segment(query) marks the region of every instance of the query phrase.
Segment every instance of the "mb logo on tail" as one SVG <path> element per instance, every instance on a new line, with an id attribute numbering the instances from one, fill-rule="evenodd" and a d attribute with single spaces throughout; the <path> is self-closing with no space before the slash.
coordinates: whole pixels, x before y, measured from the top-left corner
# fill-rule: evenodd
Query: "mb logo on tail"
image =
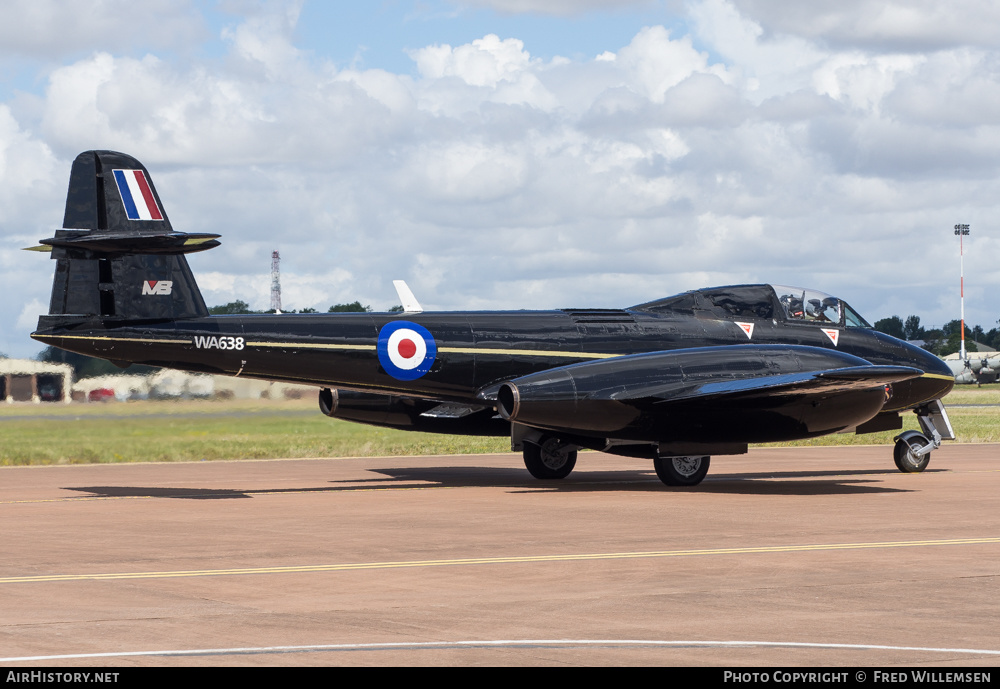
<path id="1" fill-rule="evenodd" d="M 173 282 L 164 280 L 158 281 L 151 281 L 147 280 L 143 282 L 142 291 L 142 295 L 171 295 Z"/>

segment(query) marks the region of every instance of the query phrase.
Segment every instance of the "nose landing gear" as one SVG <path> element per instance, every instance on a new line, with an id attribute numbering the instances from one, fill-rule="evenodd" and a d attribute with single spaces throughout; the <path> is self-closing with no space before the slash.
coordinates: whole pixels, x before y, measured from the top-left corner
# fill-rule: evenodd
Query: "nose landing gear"
<path id="1" fill-rule="evenodd" d="M 923 433 L 913 430 L 906 431 L 895 437 L 894 460 L 898 469 L 905 473 L 918 473 L 924 471 L 929 464 L 931 452 L 939 448 L 944 439 L 954 440 L 955 435 L 944 407 L 940 400 L 935 399 L 914 410 Z"/>

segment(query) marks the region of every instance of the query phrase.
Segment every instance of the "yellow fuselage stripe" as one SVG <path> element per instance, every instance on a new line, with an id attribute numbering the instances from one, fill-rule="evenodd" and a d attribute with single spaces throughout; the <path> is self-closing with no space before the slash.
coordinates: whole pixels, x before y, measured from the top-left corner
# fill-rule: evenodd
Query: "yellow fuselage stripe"
<path id="1" fill-rule="evenodd" d="M 439 347 L 438 353 L 483 355 L 546 357 L 562 357 L 584 359 L 605 359 L 625 356 L 621 354 L 569 351 L 462 347 Z M 353 351 L 376 351 L 377 345 L 293 342 L 247 341 L 244 346 L 262 348 L 290 348 Z M 64 339 L 127 342 L 150 344 L 170 344 L 193 345 L 193 340 L 118 337 L 69 335 L 38 335 L 37 339 L 49 340 Z M 953 380 L 953 376 L 923 372 L 920 377 L 944 380 Z M 227 334 L 219 337 L 233 337 Z"/>
<path id="2" fill-rule="evenodd" d="M 246 341 L 244 345 L 248 346 L 264 348 L 273 347 L 290 347 L 312 349 L 344 350 L 365 351 L 376 351 L 376 345 L 351 344 L 317 343 L 287 342 Z"/>
<path id="3" fill-rule="evenodd" d="M 486 348 L 440 347 L 437 352 L 444 353 L 491 355 L 550 356 L 558 356 L 576 358 L 599 359 L 611 358 L 622 355 L 618 354 L 569 351 Z M 377 345 L 297 342 L 255 341 L 247 340 L 244 346 L 263 348 L 291 348 L 360 351 L 376 351 Z M 54 340 L 61 339 L 126 342 L 132 342 L 146 344 L 171 344 L 194 345 L 192 340 L 99 336 L 65 335 L 52 336 L 39 334 L 38 339 Z M 219 337 L 234 337 L 230 335 L 219 335 Z"/>
<path id="4" fill-rule="evenodd" d="M 190 339 L 158 339 L 126 337 L 117 337 L 82 335 L 32 335 L 35 339 L 44 340 L 72 339 L 79 340 L 104 341 L 129 342 L 152 344 L 158 344 L 162 343 L 171 344 L 181 344 L 190 345 L 194 342 Z"/>

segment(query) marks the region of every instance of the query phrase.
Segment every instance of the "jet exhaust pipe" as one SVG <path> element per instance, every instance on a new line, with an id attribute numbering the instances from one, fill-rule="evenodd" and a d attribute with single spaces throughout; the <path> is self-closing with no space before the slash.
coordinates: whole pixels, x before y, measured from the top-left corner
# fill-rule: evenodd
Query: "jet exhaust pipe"
<path id="1" fill-rule="evenodd" d="M 370 393 L 324 388 L 319 393 L 319 406 L 322 413 L 329 417 L 387 427 L 412 427 L 416 425 L 415 419 L 423 412 L 435 407 L 437 402 L 376 393 Z"/>
<path id="2" fill-rule="evenodd" d="M 324 388 L 319 391 L 318 399 L 320 411 L 329 417 L 376 426 L 435 433 L 464 435 L 509 436 L 511 427 L 506 421 L 495 417 L 492 409 L 483 407 L 451 408 L 439 401 L 411 397 L 337 389 Z"/>
<path id="3" fill-rule="evenodd" d="M 497 395 L 497 411 L 502 418 L 509 421 L 514 419 L 517 415 L 519 410 L 520 394 L 516 385 L 512 383 L 505 383 L 500 388 Z"/>

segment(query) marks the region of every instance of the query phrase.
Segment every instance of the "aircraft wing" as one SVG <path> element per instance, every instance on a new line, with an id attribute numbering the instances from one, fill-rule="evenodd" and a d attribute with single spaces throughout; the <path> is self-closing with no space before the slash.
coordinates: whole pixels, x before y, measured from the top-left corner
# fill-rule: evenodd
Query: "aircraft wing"
<path id="1" fill-rule="evenodd" d="M 502 385 L 496 394 L 499 413 L 512 422 L 534 427 L 588 435 L 628 439 L 700 443 L 765 442 L 809 437 L 856 426 L 877 415 L 889 398 L 891 384 L 920 376 L 920 369 L 897 366 L 877 366 L 840 351 L 805 346 L 745 345 L 738 347 L 693 348 L 619 357 L 561 367 L 517 378 Z"/>
<path id="2" fill-rule="evenodd" d="M 773 397 L 793 395 L 826 396 L 836 393 L 870 389 L 917 377 L 922 371 L 908 367 L 867 365 L 862 366 L 715 381 L 689 383 L 672 381 L 647 387 L 638 386 L 611 395 L 609 399 L 628 400 L 650 399 L 658 403 L 716 399 L 745 399 L 755 397 Z"/>

